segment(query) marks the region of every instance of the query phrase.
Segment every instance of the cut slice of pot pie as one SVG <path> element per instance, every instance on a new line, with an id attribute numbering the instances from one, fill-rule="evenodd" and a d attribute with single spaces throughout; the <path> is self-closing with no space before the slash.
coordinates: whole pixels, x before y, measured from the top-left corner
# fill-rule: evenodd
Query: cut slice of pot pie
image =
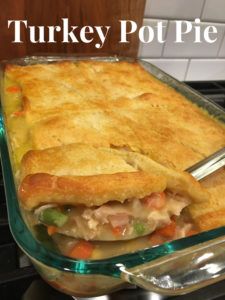
<path id="1" fill-rule="evenodd" d="M 193 202 L 205 201 L 208 197 L 208 193 L 189 174 L 172 170 L 162 166 L 144 155 L 124 150 L 120 150 L 98 147 L 82 144 L 72 144 L 64 146 L 51 148 L 43 150 L 29 151 L 23 158 L 21 165 L 19 196 L 22 204 L 25 209 L 33 211 L 35 220 L 49 226 L 55 226 L 57 232 L 77 238 L 83 238 L 87 240 L 126 240 L 149 234 L 158 229 L 170 224 L 172 217 L 180 215 L 183 208 Z"/>

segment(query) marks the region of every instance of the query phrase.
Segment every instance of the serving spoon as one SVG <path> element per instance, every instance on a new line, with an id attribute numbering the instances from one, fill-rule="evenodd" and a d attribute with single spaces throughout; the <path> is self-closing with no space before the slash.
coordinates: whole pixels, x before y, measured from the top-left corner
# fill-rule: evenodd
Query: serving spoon
<path id="1" fill-rule="evenodd" d="M 225 166 L 225 147 L 223 147 L 223 148 L 206 158 L 194 165 L 187 169 L 185 170 L 188 172 L 199 181 L 200 180 L 206 177 L 224 166 Z"/>

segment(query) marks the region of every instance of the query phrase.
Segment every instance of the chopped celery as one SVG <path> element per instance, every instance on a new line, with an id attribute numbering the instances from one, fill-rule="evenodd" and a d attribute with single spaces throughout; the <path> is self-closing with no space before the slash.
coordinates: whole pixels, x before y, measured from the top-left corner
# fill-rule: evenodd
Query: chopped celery
<path id="1" fill-rule="evenodd" d="M 68 216 L 64 213 L 55 208 L 47 208 L 41 212 L 39 216 L 39 220 L 43 223 L 47 225 L 53 225 L 59 227 L 63 226 L 67 221 L 68 220 Z"/>
<path id="2" fill-rule="evenodd" d="M 145 231 L 145 227 L 143 223 L 139 221 L 135 221 L 133 225 L 134 230 L 137 235 L 143 235 Z"/>

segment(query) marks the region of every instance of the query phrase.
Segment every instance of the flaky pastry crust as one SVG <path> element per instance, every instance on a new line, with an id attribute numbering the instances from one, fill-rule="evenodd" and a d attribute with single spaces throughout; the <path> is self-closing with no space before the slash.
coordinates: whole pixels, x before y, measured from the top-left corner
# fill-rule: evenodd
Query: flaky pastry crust
<path id="1" fill-rule="evenodd" d="M 68 178 L 68 180 L 77 176 L 105 176 L 109 174 L 125 173 L 130 174 L 148 173 L 152 176 L 161 176 L 166 177 L 167 185 L 175 186 L 195 199 L 201 198 L 205 201 L 190 207 L 191 214 L 196 220 L 201 219 L 199 226 L 205 229 L 209 226 L 210 221 L 201 216 L 225 209 L 224 198 L 225 183 L 215 184 L 213 189 L 208 181 L 203 185 L 210 193 L 210 201 L 193 178 L 180 172 L 221 148 L 225 146 L 225 130 L 223 125 L 215 120 L 176 91 L 149 74 L 137 63 L 116 62 L 78 61 L 80 62 L 65 62 L 24 66 L 9 65 L 6 70 L 6 96 L 5 107 L 8 130 L 16 168 L 21 171 L 17 179 L 19 183 L 31 180 L 32 176 L 40 178 L 38 174 L 43 173 L 50 178 Z M 92 160 L 93 165 L 88 165 L 82 157 L 84 164 L 83 169 L 73 161 L 73 144 L 86 144 L 96 149 L 88 150 L 87 157 L 91 157 L 91 151 L 96 151 L 104 148 L 104 155 L 98 157 L 96 152 L 96 161 Z M 20 104 L 11 107 L 8 103 L 12 96 L 7 90 L 10 85 L 19 87 L 21 91 L 15 98 L 16 104 L 20 98 Z M 160 167 L 156 168 L 152 163 L 150 169 L 148 159 L 154 160 Z M 137 165 L 127 163 L 127 158 L 138 161 Z M 97 166 L 102 159 L 102 167 L 98 173 Z M 221 217 L 217 224 L 225 223 L 225 219 Z M 218 177 L 223 178 L 224 170 Z M 112 163 L 115 159 L 116 168 Z M 38 157 L 42 157 L 42 162 L 40 162 Z M 107 161 L 112 164 L 107 167 Z M 163 166 L 170 169 L 163 169 Z M 121 154 L 116 155 L 116 151 Z M 65 167 L 68 162 L 69 167 Z M 61 148 L 60 152 L 57 147 Z"/>
<path id="2" fill-rule="evenodd" d="M 155 162 L 149 158 L 143 155 L 125 150 L 119 150 L 107 148 L 101 148 L 83 144 L 72 144 L 64 146 L 51 148 L 43 150 L 39 150 L 29 151 L 23 158 L 21 166 L 21 174 L 22 182 L 20 186 L 19 193 L 22 203 L 26 208 L 31 209 L 39 205 L 49 203 L 71 204 L 75 205 L 82 204 L 86 206 L 98 206 L 110 201 L 116 201 L 123 202 L 127 199 L 135 198 L 140 199 L 154 192 L 161 192 L 166 189 L 188 197 L 195 201 L 203 201 L 207 199 L 208 195 L 206 191 L 188 174 L 169 169 Z"/>

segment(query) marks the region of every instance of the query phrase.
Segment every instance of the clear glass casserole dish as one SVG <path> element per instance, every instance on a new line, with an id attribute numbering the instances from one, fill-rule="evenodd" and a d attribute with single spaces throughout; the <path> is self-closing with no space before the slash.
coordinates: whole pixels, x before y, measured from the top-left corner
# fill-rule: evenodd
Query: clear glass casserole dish
<path id="1" fill-rule="evenodd" d="M 1 130 L 0 142 L 2 166 L 6 193 L 9 221 L 12 234 L 20 247 L 29 257 L 43 278 L 54 287 L 68 294 L 76 296 L 91 296 L 102 295 L 122 288 L 128 284 L 134 284 L 148 290 L 167 295 L 175 295 L 187 293 L 225 278 L 225 256 L 224 252 L 225 242 L 225 226 L 193 236 L 165 243 L 161 245 L 106 259 L 86 260 L 75 260 L 61 255 L 54 250 L 48 240 L 42 236 L 41 241 L 34 237 L 23 218 L 23 214 L 19 206 L 10 158 L 10 148 L 4 123 L 4 109 L 0 126 Z M 183 84 L 163 72 L 154 66 L 143 61 L 138 61 L 143 67 L 157 78 L 169 85 L 198 105 L 222 122 L 225 123 L 225 114 L 224 110 Z M 86 58 L 66 57 L 31 57 L 3 62 L 1 73 L 1 94 L 4 98 L 3 88 L 4 80 L 4 69 L 6 64 L 29 65 L 39 63 L 49 63 L 64 60 L 77 60 Z M 131 59 L 114 57 L 92 58 L 87 57 L 90 59 L 108 61 L 129 60 Z"/>

